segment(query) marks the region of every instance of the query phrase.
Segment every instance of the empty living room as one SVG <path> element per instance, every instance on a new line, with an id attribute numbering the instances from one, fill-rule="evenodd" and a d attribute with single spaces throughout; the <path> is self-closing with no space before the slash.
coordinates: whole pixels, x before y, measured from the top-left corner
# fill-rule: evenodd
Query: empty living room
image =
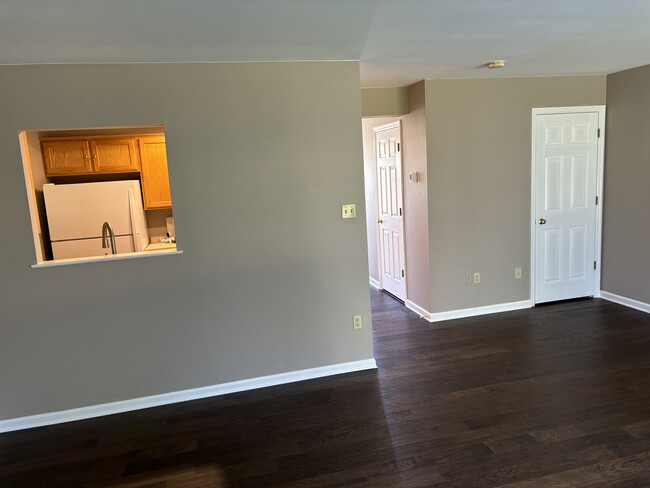
<path id="1" fill-rule="evenodd" d="M 9 0 L 0 3 L 0 224 L 5 231 L 0 256 L 0 486 L 22 488 L 346 487 L 415 488 L 650 487 L 650 202 L 650 5 L 636 0 L 543 2 L 461 0 L 452 2 L 365 0 L 214 0 L 65 1 Z M 87 234 L 69 237 L 72 228 L 90 229 Z"/>

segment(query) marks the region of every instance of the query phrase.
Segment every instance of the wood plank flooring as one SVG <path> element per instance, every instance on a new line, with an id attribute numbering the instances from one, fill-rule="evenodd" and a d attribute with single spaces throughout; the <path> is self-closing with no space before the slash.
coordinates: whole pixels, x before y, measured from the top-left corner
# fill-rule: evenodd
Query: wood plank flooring
<path id="1" fill-rule="evenodd" d="M 432 487 L 509 487 L 650 487 L 650 315 L 597 299 L 554 304 L 521 311 L 429 324 L 388 296 L 372 291 L 374 342 L 379 371 L 367 371 L 20 432 L 0 434 L 0 487 L 186 488 L 193 487 Z"/>

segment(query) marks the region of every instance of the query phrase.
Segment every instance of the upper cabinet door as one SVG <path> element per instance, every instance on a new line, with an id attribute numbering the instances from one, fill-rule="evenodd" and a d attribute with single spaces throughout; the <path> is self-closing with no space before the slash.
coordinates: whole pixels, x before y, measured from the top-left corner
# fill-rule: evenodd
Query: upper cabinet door
<path id="1" fill-rule="evenodd" d="M 167 161 L 165 140 L 164 136 L 149 136 L 139 138 L 139 144 L 142 167 L 142 183 L 144 198 L 145 209 L 154 209 L 171 208 L 172 204 Z"/>
<path id="2" fill-rule="evenodd" d="M 94 171 L 100 173 L 131 172 L 135 172 L 139 171 L 139 161 L 134 138 L 124 137 L 118 138 L 95 139 L 90 141 L 93 155 L 93 161 Z"/>
<path id="3" fill-rule="evenodd" d="M 48 176 L 79 174 L 85 174 L 93 172 L 91 161 L 88 140 L 65 140 L 63 141 L 42 141 L 45 173 Z"/>

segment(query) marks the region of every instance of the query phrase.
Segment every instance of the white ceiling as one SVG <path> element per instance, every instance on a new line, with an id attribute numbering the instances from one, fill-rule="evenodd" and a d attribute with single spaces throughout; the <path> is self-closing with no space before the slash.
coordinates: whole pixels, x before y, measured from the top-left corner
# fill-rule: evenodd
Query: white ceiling
<path id="1" fill-rule="evenodd" d="M 362 86 L 403 86 L 425 78 L 453 78 L 587 74 L 604 74 L 650 63 L 650 0 L 245 0 L 0 0 L 0 64 L 162 62 L 193 62 L 360 59 Z M 507 59 L 506 69 L 488 70 L 483 66 L 490 59 Z"/>

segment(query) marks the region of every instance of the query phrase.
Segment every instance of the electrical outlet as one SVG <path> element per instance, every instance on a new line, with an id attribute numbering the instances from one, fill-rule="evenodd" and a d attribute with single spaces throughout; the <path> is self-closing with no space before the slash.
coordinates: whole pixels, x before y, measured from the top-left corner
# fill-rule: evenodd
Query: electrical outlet
<path id="1" fill-rule="evenodd" d="M 473 284 L 473 278 L 472 274 L 465 274 L 464 278 L 464 282 L 466 285 L 470 285 Z"/>
<path id="2" fill-rule="evenodd" d="M 362 327 L 362 319 L 361 315 L 356 315 L 354 316 L 353 317 L 353 329 L 361 329 Z"/>
<path id="3" fill-rule="evenodd" d="M 522 268 L 520 267 L 515 267 L 515 279 L 521 279 L 522 277 Z"/>
<path id="4" fill-rule="evenodd" d="M 474 284 L 480 284 L 481 281 L 480 272 L 476 272 L 473 274 L 473 278 Z"/>

